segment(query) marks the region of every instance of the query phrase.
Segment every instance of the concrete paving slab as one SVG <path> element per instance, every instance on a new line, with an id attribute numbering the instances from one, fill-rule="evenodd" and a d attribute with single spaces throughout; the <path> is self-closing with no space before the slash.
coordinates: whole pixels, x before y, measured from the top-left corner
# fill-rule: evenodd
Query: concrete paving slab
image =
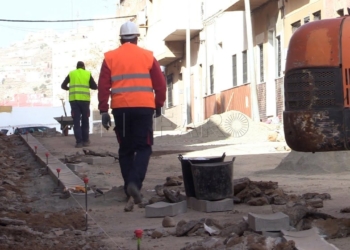
<path id="1" fill-rule="evenodd" d="M 297 249 L 308 250 L 315 250 L 313 249 L 322 250 L 340 250 L 332 244 L 329 243 L 323 238 L 318 235 L 318 230 L 315 228 L 313 228 L 309 230 L 297 231 L 290 231 L 282 230 L 283 234 L 283 238 L 286 240 L 293 240 Z"/>
<path id="2" fill-rule="evenodd" d="M 54 182 L 58 182 L 58 178 L 57 169 L 60 168 L 59 183 L 61 185 L 67 189 L 75 189 L 76 186 L 81 186 L 85 187 L 85 183 L 70 169 L 66 165 L 50 154 L 50 153 L 37 139 L 30 134 L 25 135 L 21 135 L 22 139 L 27 145 L 30 149 L 32 153 L 36 156 L 37 161 L 41 162 L 41 165 L 48 168 L 48 171 L 52 178 Z M 91 190 L 89 190 L 88 193 L 95 193 Z M 49 153 L 47 158 L 46 153 Z"/>
<path id="3" fill-rule="evenodd" d="M 268 231 L 276 231 L 287 230 L 290 228 L 289 223 L 289 216 L 281 212 L 277 212 L 279 213 L 267 214 L 260 214 L 248 213 L 248 221 L 249 227 L 255 231 L 259 232 Z"/>
<path id="4" fill-rule="evenodd" d="M 317 228 L 314 227 L 308 230 L 297 231 L 281 230 L 284 236 L 288 236 L 298 238 L 302 238 L 317 235 L 319 235 L 319 232 Z"/>
<path id="5" fill-rule="evenodd" d="M 145 216 L 149 218 L 153 218 L 169 216 L 172 217 L 177 215 L 183 213 L 187 212 L 187 204 L 186 200 L 181 202 L 175 203 L 159 202 L 149 205 L 148 204 L 145 208 Z"/>
<path id="6" fill-rule="evenodd" d="M 187 197 L 187 204 L 188 208 L 198 211 L 205 212 L 218 212 L 229 211 L 233 210 L 234 205 L 233 204 L 233 199 L 229 198 L 223 199 L 224 200 L 214 201 L 201 200 L 194 198 L 196 197 Z"/>

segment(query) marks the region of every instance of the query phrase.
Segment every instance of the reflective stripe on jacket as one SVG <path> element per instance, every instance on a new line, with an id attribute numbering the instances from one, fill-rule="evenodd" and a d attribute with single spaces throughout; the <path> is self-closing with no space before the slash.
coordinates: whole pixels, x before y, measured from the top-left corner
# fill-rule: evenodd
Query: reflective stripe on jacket
<path id="1" fill-rule="evenodd" d="M 91 74 L 90 73 L 90 72 L 80 68 L 70 72 L 69 75 L 70 82 L 69 83 L 69 101 L 90 101 L 90 82 L 89 84 Z"/>
<path id="2" fill-rule="evenodd" d="M 141 48 L 134 44 L 130 43 L 125 43 L 117 49 L 109 52 L 105 53 L 105 60 L 111 72 L 111 80 L 112 84 L 111 93 L 111 108 L 138 107 L 144 107 L 155 108 L 155 98 L 151 79 L 149 73 L 152 67 L 154 58 L 152 52 Z"/>

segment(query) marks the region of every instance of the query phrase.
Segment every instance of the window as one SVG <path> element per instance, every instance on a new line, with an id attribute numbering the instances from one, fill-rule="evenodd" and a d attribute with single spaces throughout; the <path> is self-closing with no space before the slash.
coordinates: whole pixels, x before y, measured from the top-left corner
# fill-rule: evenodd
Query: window
<path id="1" fill-rule="evenodd" d="M 168 75 L 166 79 L 167 81 L 167 92 L 168 96 L 167 97 L 168 103 L 168 107 L 172 107 L 173 105 L 173 74 L 169 74 L 171 75 Z"/>
<path id="2" fill-rule="evenodd" d="M 234 55 L 232 57 L 232 64 L 233 80 L 233 86 L 237 86 L 237 57 L 238 56 Z"/>
<path id="3" fill-rule="evenodd" d="M 210 94 L 213 94 L 214 92 L 214 65 L 210 65 Z"/>
<path id="4" fill-rule="evenodd" d="M 291 23 L 292 29 L 292 33 L 294 33 L 301 25 L 301 21 L 300 20 L 296 22 L 292 24 Z"/>
<path id="5" fill-rule="evenodd" d="M 243 67 L 243 83 L 247 83 L 248 79 L 247 74 L 247 51 L 243 51 L 242 53 Z"/>
<path id="6" fill-rule="evenodd" d="M 280 36 L 277 36 L 276 38 L 277 52 L 276 50 L 277 58 L 277 77 L 280 77 L 281 75 L 281 70 L 282 72 L 281 65 L 281 41 Z"/>
<path id="7" fill-rule="evenodd" d="M 310 21 L 310 17 L 308 16 L 304 18 L 304 24 L 308 23 Z"/>
<path id="8" fill-rule="evenodd" d="M 258 45 L 259 47 L 259 58 L 260 60 L 259 59 L 260 67 L 260 82 L 264 82 L 264 59 L 263 48 L 263 44 Z"/>
<path id="9" fill-rule="evenodd" d="M 313 13 L 313 19 L 314 21 L 321 20 L 321 11 L 316 11 L 318 12 Z"/>

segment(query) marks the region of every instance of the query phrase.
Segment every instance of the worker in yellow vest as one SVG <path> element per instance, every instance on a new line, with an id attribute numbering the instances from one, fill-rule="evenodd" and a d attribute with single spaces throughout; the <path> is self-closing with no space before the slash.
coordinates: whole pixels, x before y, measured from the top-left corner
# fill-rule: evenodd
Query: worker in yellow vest
<path id="1" fill-rule="evenodd" d="M 84 146 L 90 146 L 89 133 L 89 128 L 90 106 L 90 89 L 97 90 L 97 85 L 90 72 L 85 69 L 85 65 L 81 60 L 77 64 L 76 70 L 71 71 L 62 83 L 61 88 L 65 90 L 69 91 L 69 100 L 71 107 L 71 114 L 73 119 L 74 127 L 73 126 L 76 142 L 75 148 L 81 148 Z"/>
<path id="2" fill-rule="evenodd" d="M 114 130 L 119 144 L 119 162 L 124 182 L 124 188 L 126 195 L 133 199 L 135 204 L 141 203 L 141 190 L 146 174 L 150 157 L 152 153 L 153 137 L 153 117 L 159 117 L 166 98 L 166 83 L 158 62 L 154 57 L 152 52 L 139 47 L 137 44 L 139 33 L 138 28 L 135 23 L 128 21 L 120 27 L 120 40 L 122 45 L 117 49 L 109 51 L 104 54 L 104 59 L 101 68 L 98 84 L 98 89 L 99 109 L 102 116 L 102 124 L 107 130 L 111 125 L 110 116 L 108 112 L 111 107 L 114 118 L 115 126 Z"/>

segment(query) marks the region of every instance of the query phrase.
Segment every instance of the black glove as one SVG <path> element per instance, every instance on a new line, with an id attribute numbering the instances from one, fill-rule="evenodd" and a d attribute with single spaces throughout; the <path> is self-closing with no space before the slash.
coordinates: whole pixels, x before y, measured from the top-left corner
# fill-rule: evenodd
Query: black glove
<path id="1" fill-rule="evenodd" d="M 161 107 L 155 109 L 155 113 L 154 118 L 156 118 L 160 116 L 161 116 Z"/>
<path id="2" fill-rule="evenodd" d="M 103 127 L 107 130 L 109 129 L 110 126 L 111 128 L 111 120 L 110 115 L 106 112 L 102 113 L 101 112 L 102 118 L 102 123 Z"/>

